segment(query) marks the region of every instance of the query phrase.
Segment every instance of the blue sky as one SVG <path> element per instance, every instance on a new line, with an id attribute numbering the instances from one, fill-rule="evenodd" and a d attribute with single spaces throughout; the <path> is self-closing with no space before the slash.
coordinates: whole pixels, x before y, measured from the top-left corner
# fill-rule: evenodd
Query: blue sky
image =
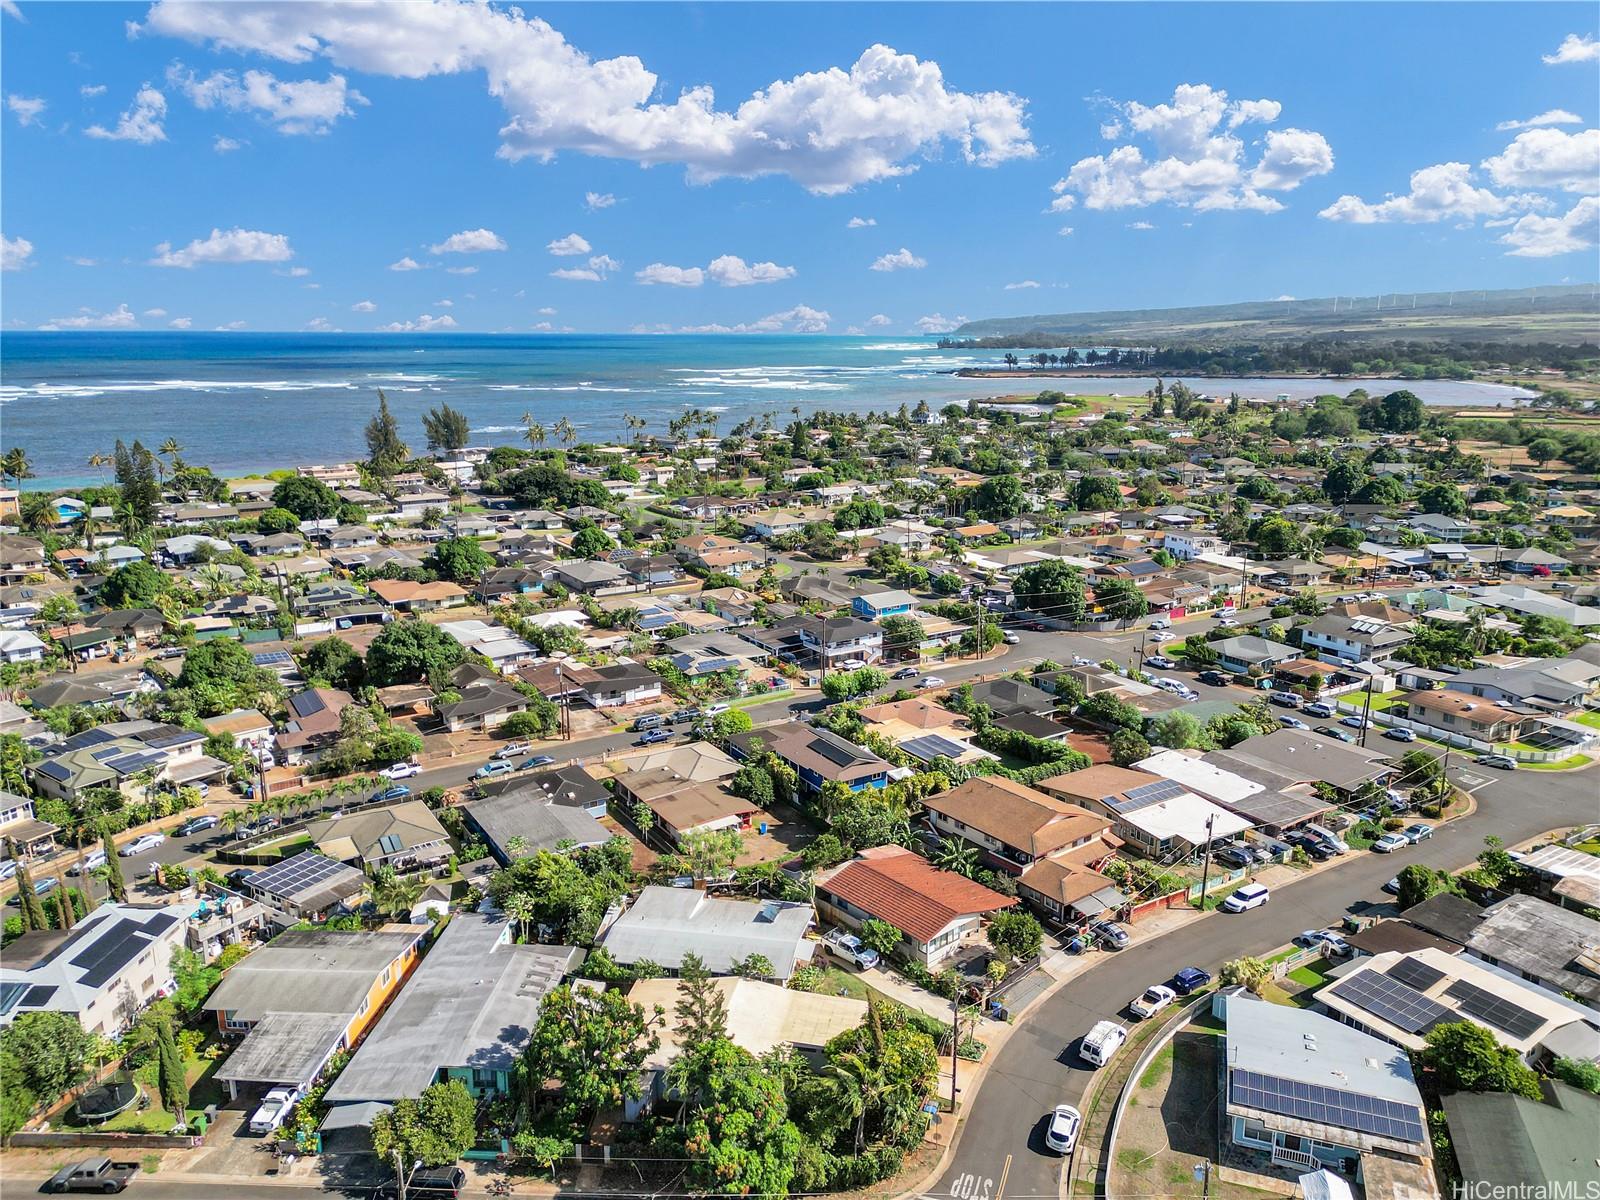
<path id="1" fill-rule="evenodd" d="M 51 4 L 3 0 L 3 284 L 5 328 L 647 330 L 940 331 L 963 317 L 1593 280 L 1596 274 L 1599 48 L 1593 4 L 1045 5 L 525 5 L 521 11 L 447 2 L 373 10 L 326 3 Z"/>

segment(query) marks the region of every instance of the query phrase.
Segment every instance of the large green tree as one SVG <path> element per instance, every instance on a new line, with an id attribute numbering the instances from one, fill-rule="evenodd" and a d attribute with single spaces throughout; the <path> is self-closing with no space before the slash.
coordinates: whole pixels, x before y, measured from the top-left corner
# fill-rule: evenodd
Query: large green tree
<path id="1" fill-rule="evenodd" d="M 352 645 L 338 637 L 329 637 L 312 645 L 299 655 L 299 665 L 307 680 L 324 682 L 333 687 L 349 691 L 357 690 L 364 682 L 365 666 L 362 656 Z"/>
<path id="2" fill-rule="evenodd" d="M 288 511 L 301 520 L 325 520 L 337 517 L 343 502 L 331 488 L 320 480 L 305 476 L 295 475 L 278 482 L 272 493 L 271 500 L 273 508 Z"/>
<path id="3" fill-rule="evenodd" d="M 446 403 L 424 413 L 422 419 L 429 450 L 455 450 L 467 445 L 470 438 L 470 424 L 465 415 Z"/>
<path id="4" fill-rule="evenodd" d="M 142 608 L 153 607 L 158 597 L 166 593 L 170 585 L 168 577 L 151 563 L 142 560 L 129 563 L 113 571 L 100 586 L 99 597 L 102 604 L 111 609 Z"/>
<path id="5" fill-rule="evenodd" d="M 700 1097 L 684 1126 L 683 1140 L 694 1190 L 710 1194 L 777 1197 L 787 1194 L 804 1141 L 790 1118 L 782 1079 L 747 1051 L 721 1036 L 697 1051 Z"/>
<path id="6" fill-rule="evenodd" d="M 22 1014 L 0 1034 L 0 1050 L 10 1056 L 22 1085 L 43 1103 L 52 1103 L 82 1078 L 84 1066 L 93 1050 L 94 1040 L 73 1014 L 52 1011 Z"/>
<path id="7" fill-rule="evenodd" d="M 1102 608 L 1105 616 L 1122 621 L 1132 621 L 1144 617 L 1149 611 L 1148 599 L 1133 580 L 1112 578 L 1095 585 L 1095 600 Z"/>
<path id="8" fill-rule="evenodd" d="M 442 577 L 459 584 L 476 583 L 484 573 L 495 566 L 493 557 L 473 538 L 443 538 L 435 547 L 427 562 Z"/>
<path id="9" fill-rule="evenodd" d="M 1515 1050 L 1501 1043 L 1493 1031 L 1474 1022 L 1461 1021 L 1435 1026 L 1425 1036 L 1425 1046 L 1420 1055 L 1423 1065 L 1435 1073 L 1437 1085 L 1441 1091 L 1506 1092 L 1536 1100 L 1542 1098 L 1538 1075 L 1524 1064 Z"/>
<path id="10" fill-rule="evenodd" d="M 183 1056 L 179 1048 L 169 1019 L 163 1016 L 157 1019 L 156 1046 L 158 1089 L 163 1106 L 176 1122 L 185 1124 L 190 1090 L 187 1082 Z"/>
<path id="11" fill-rule="evenodd" d="M 985 479 L 972 493 L 969 507 L 972 512 L 992 520 L 1006 520 L 1020 515 L 1026 503 L 1026 495 L 1022 482 L 1014 475 L 999 475 Z"/>
<path id="12" fill-rule="evenodd" d="M 426 1166 L 454 1165 L 476 1142 L 476 1102 L 461 1080 L 453 1079 L 428 1086 L 417 1099 L 403 1098 L 395 1102 L 392 1108 L 375 1116 L 371 1123 L 373 1151 L 388 1164 L 398 1161 L 407 1173 L 417 1161 Z"/>
<path id="13" fill-rule="evenodd" d="M 1084 576 L 1082 571 L 1059 560 L 1046 560 L 1024 568 L 1016 575 L 1013 585 L 1013 594 L 1017 604 L 1040 614 L 1066 621 L 1081 620 L 1086 610 Z"/>
<path id="14" fill-rule="evenodd" d="M 659 1047 L 663 1010 L 649 1013 L 614 989 L 596 995 L 563 986 L 552 991 L 542 1003 L 538 1019 L 517 1068 L 524 1110 L 536 1120 L 544 1117 L 551 1101 L 560 1120 L 570 1125 L 599 1110 L 614 1107 L 643 1095 L 642 1069 L 646 1058 Z M 558 1086 L 554 1097 L 548 1094 L 551 1081 Z"/>
<path id="15" fill-rule="evenodd" d="M 365 437 L 372 469 L 379 474 L 388 475 L 399 469 L 409 457 L 409 450 L 400 436 L 398 422 L 390 411 L 385 394 L 378 390 L 379 410 L 365 427 Z"/>
<path id="16" fill-rule="evenodd" d="M 397 621 L 387 626 L 372 643 L 366 657 L 367 681 L 376 688 L 433 678 L 441 680 L 466 658 L 466 649 L 437 626 L 425 621 L 409 619 Z"/>

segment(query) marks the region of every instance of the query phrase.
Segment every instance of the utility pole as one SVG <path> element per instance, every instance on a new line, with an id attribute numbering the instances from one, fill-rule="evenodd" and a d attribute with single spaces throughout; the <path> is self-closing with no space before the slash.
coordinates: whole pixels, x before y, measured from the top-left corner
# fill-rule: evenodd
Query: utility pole
<path id="1" fill-rule="evenodd" d="M 956 995 L 952 997 L 952 1024 L 951 1103 L 952 1115 L 954 1116 L 957 1104 L 957 1076 L 959 1057 L 960 1036 L 959 1009 L 959 990 Z"/>
<path id="2" fill-rule="evenodd" d="M 1365 691 L 1365 700 L 1362 725 L 1359 738 L 1359 745 L 1364 749 L 1371 720 L 1371 712 L 1373 681 L 1374 677 L 1369 673 L 1367 679 L 1367 685 Z"/>
<path id="3" fill-rule="evenodd" d="M 1204 913 L 1209 879 L 1209 866 L 1212 850 L 1212 835 L 1214 815 L 1208 816 L 1206 828 L 1206 844 L 1204 854 L 1200 896 L 1200 908 Z"/>

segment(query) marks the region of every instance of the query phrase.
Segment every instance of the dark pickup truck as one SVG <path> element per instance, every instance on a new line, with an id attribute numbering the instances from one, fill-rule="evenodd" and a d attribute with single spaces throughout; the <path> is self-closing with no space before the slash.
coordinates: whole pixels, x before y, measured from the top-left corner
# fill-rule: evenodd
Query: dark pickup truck
<path id="1" fill-rule="evenodd" d="M 104 1157 L 85 1159 L 75 1165 L 61 1169 L 44 1184 L 41 1190 L 48 1193 L 91 1192 L 108 1194 L 122 1192 L 141 1168 L 138 1162 L 116 1162 Z"/>

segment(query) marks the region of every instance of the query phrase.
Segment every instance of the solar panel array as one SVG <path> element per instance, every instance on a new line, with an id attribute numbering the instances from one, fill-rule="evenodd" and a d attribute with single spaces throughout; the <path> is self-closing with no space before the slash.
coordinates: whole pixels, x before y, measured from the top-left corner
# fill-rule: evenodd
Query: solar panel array
<path id="1" fill-rule="evenodd" d="M 1463 980 L 1452 983 L 1446 993 L 1461 1002 L 1461 1011 L 1517 1039 L 1529 1038 L 1544 1022 L 1544 1018 L 1469 982 Z"/>
<path id="2" fill-rule="evenodd" d="M 1120 813 L 1129 813 L 1159 803 L 1177 798 L 1187 793 L 1187 788 L 1174 781 L 1164 779 L 1131 789 L 1121 796 L 1114 795 L 1104 798 L 1106 803 Z"/>
<path id="3" fill-rule="evenodd" d="M 84 970 L 78 982 L 87 987 L 96 988 L 110 980 L 149 945 L 151 940 L 138 922 L 124 918 L 116 921 L 112 927 L 98 938 L 85 950 L 69 961 L 71 965 Z"/>
<path id="4" fill-rule="evenodd" d="M 848 743 L 842 743 L 818 737 L 811 742 L 811 749 L 839 766 L 848 766 L 865 760 L 864 756 Z"/>
<path id="5" fill-rule="evenodd" d="M 1417 1144 L 1426 1140 L 1421 1113 L 1416 1106 L 1350 1091 L 1233 1068 L 1229 1071 L 1230 1102 L 1278 1115 L 1330 1125 Z"/>
<path id="6" fill-rule="evenodd" d="M 288 651 L 279 650 L 257 653 L 252 655 L 252 660 L 255 666 L 269 668 L 294 665 L 292 656 Z"/>
<path id="7" fill-rule="evenodd" d="M 1422 1034 L 1437 1024 L 1450 1021 L 1453 1015 L 1448 1008 L 1430 999 L 1414 988 L 1377 971 L 1363 971 L 1341 980 L 1330 989 L 1332 994 L 1410 1034 Z"/>
<path id="8" fill-rule="evenodd" d="M 1389 977 L 1420 991 L 1425 991 L 1446 977 L 1445 973 L 1419 960 L 1410 958 L 1402 958 L 1389 967 L 1385 973 Z"/>
<path id="9" fill-rule="evenodd" d="M 901 749 L 924 762 L 941 756 L 953 759 L 959 758 L 965 751 L 966 747 L 948 738 L 935 734 L 929 734 L 912 739 L 902 744 Z"/>
<path id="10" fill-rule="evenodd" d="M 255 873 L 249 880 L 251 888 L 281 896 L 292 896 L 329 881 L 341 873 L 354 870 L 333 859 L 312 851 L 306 851 L 279 864 Z"/>

